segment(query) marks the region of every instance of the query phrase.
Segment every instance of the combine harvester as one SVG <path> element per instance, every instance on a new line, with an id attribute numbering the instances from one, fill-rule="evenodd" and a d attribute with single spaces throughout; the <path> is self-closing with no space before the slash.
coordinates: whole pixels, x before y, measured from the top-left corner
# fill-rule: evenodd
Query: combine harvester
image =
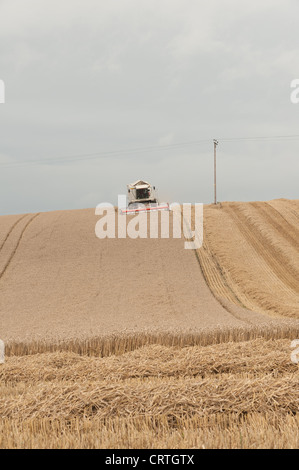
<path id="1" fill-rule="evenodd" d="M 127 185 L 128 197 L 128 206 L 124 209 L 120 209 L 121 214 L 134 214 L 140 212 L 144 212 L 162 210 L 169 210 L 169 204 L 167 203 L 159 204 L 156 194 L 155 186 L 151 186 L 147 181 L 139 180 L 135 182 Z"/>

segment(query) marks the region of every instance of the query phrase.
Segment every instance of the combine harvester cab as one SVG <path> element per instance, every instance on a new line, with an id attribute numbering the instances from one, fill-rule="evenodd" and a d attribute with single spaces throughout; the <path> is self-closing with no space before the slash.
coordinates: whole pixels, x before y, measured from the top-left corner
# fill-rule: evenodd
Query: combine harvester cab
<path id="1" fill-rule="evenodd" d="M 156 193 L 155 186 L 151 186 L 147 181 L 139 180 L 135 182 L 127 185 L 128 201 L 128 205 L 125 209 L 121 209 L 120 212 L 123 214 L 134 214 L 140 212 L 144 212 L 162 210 L 169 210 L 169 204 L 167 203 L 160 204 L 157 198 Z"/>

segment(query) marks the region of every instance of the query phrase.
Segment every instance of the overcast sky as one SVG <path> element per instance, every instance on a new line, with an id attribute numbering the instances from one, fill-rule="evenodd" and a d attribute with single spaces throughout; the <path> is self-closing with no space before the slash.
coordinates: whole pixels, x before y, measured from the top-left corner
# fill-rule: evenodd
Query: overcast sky
<path id="1" fill-rule="evenodd" d="M 291 81 L 299 76 L 299 39 L 298 32 L 299 2 L 295 0 L 215 0 L 209 1 L 189 0 L 0 0 L 0 77 L 6 84 L 6 102 L 0 106 L 0 214 L 94 207 L 101 202 L 117 203 L 117 195 L 126 192 L 126 184 L 142 178 L 156 185 L 162 200 L 181 202 L 213 202 L 213 138 L 218 138 L 217 164 L 218 200 L 267 200 L 275 198 L 298 198 L 299 156 L 299 139 L 225 140 L 226 138 L 279 136 L 299 134 L 299 104 L 290 103 Z"/>

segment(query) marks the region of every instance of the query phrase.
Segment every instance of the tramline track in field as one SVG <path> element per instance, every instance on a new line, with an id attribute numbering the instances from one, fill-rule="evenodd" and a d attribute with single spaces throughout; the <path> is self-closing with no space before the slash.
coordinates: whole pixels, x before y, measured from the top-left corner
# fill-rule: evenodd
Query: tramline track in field
<path id="1" fill-rule="evenodd" d="M 9 266 L 19 246 L 25 231 L 31 223 L 39 214 L 27 214 L 22 216 L 12 225 L 4 239 L 1 244 L 0 249 L 0 279 L 2 278 Z"/>

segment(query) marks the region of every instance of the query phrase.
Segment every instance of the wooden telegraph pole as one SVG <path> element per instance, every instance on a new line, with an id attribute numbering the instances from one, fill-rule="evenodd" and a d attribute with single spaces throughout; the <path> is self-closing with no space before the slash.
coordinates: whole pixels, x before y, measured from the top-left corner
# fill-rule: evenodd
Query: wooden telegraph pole
<path id="1" fill-rule="evenodd" d="M 218 140 L 214 139 L 214 204 L 217 204 L 217 200 L 216 185 L 216 148 L 218 144 Z"/>

